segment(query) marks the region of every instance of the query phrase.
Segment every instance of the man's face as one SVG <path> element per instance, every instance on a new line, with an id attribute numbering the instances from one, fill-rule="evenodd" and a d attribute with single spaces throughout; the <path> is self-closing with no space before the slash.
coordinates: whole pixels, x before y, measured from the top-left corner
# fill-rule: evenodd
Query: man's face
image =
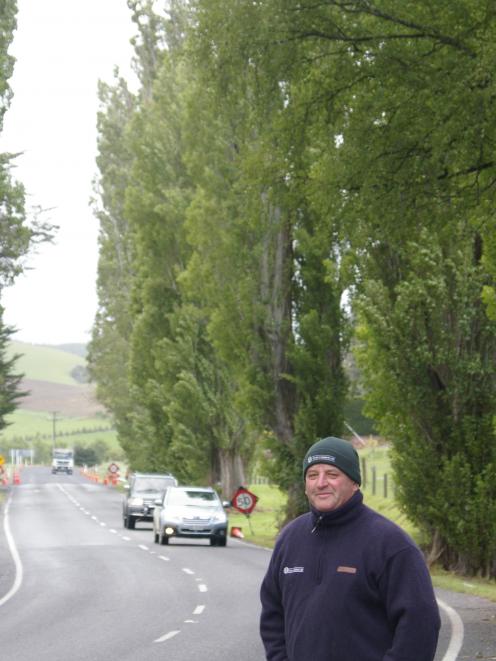
<path id="1" fill-rule="evenodd" d="M 359 488 L 358 484 L 352 481 L 348 476 L 335 466 L 327 464 L 314 464 L 307 470 L 305 478 L 305 493 L 311 505 L 318 510 L 322 512 L 332 511 L 346 503 Z"/>

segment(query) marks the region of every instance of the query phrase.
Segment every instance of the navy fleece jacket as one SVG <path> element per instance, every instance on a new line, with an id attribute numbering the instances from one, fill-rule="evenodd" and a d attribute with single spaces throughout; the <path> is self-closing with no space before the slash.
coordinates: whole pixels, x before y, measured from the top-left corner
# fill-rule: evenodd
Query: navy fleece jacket
<path id="1" fill-rule="evenodd" d="M 358 491 L 339 509 L 325 513 L 313 511 L 299 517 L 285 527 L 278 538 L 261 590 L 262 609 L 260 630 L 268 661 L 433 661 L 435 654 L 440 624 L 439 613 L 429 574 L 421 552 L 411 539 L 395 524 L 364 505 L 362 493 Z"/>

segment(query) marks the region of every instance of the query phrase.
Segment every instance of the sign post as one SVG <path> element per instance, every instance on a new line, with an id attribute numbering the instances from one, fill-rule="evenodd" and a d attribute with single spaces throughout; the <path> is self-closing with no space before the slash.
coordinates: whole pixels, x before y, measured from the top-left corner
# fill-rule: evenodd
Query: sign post
<path id="1" fill-rule="evenodd" d="M 250 528 L 251 533 L 253 534 L 250 518 L 250 515 L 257 503 L 258 497 L 243 486 L 240 486 L 232 497 L 232 506 L 240 512 L 246 515 Z"/>

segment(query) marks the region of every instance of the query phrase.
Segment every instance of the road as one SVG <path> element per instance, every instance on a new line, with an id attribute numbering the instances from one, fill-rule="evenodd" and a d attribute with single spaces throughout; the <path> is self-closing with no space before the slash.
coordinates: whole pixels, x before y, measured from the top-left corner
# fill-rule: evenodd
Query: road
<path id="1" fill-rule="evenodd" d="M 176 661 L 207 660 L 218 661 L 254 661 L 264 658 L 258 635 L 258 588 L 269 557 L 268 551 L 230 539 L 226 548 L 210 547 L 205 540 L 191 540 L 162 547 L 154 544 L 150 524 L 142 523 L 133 531 L 122 528 L 121 495 L 113 489 L 92 483 L 80 476 L 51 475 L 48 468 L 23 468 L 20 484 L 12 488 L 13 496 L 8 513 L 9 528 L 22 564 L 22 583 L 16 593 L 0 606 L 0 647 L 2 659 L 21 661 L 100 661 L 151 661 L 167 658 Z M 0 580 L 0 597 L 10 588 Z"/>
<path id="2" fill-rule="evenodd" d="M 21 485 L 11 486 L 0 534 L 0 650 L 2 659 L 26 661 L 153 661 L 166 658 L 175 661 L 262 661 L 264 656 L 258 633 L 259 602 L 258 590 L 270 556 L 268 551 L 229 537 L 227 548 L 210 547 L 204 540 L 173 540 L 165 547 L 154 544 L 151 525 L 140 522 L 135 530 L 123 529 L 121 514 L 121 496 L 115 489 L 90 482 L 78 474 L 52 476 L 48 468 L 26 467 L 21 474 Z M 495 633 L 496 605 L 475 598 L 439 591 L 443 624 L 436 661 L 453 661 L 457 659 L 496 658 Z"/>

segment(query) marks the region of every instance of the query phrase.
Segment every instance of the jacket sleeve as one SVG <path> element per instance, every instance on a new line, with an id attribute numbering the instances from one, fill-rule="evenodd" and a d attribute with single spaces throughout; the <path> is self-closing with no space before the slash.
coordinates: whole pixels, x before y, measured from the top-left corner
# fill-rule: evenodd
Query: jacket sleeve
<path id="1" fill-rule="evenodd" d="M 430 576 L 422 554 L 415 546 L 398 552 L 389 560 L 380 580 L 380 587 L 386 606 L 388 619 L 394 632 L 393 644 L 384 657 L 383 661 L 433 661 L 436 651 L 440 626 L 440 616 Z"/>
<path id="2" fill-rule="evenodd" d="M 280 589 L 278 582 L 278 574 L 276 566 L 275 555 L 276 551 L 274 551 L 268 569 L 261 586 L 260 595 L 262 606 L 260 621 L 260 634 L 265 648 L 266 658 L 269 661 L 288 661 L 286 649 L 285 637 L 284 614 Z"/>

